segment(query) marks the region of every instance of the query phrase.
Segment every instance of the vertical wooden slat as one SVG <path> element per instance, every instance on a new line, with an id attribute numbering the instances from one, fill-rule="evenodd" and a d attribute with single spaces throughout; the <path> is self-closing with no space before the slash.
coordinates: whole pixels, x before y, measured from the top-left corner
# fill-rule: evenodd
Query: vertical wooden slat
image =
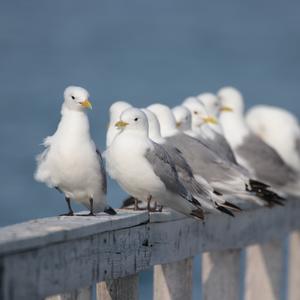
<path id="1" fill-rule="evenodd" d="M 241 250 L 229 250 L 225 251 L 218 251 L 214 252 L 204 253 L 202 257 L 202 273 L 203 285 L 203 300 L 213 300 L 217 299 L 228 300 L 238 300 L 240 295 L 241 279 L 241 270 L 240 266 L 241 262 Z"/>
<path id="2" fill-rule="evenodd" d="M 113 280 L 109 280 L 97 284 L 97 299 L 100 300 L 137 300 L 138 298 L 138 274 L 135 274 L 130 276 L 118 279 Z"/>
<path id="3" fill-rule="evenodd" d="M 188 300 L 192 299 L 192 272 L 193 258 L 189 258 L 178 262 L 161 265 L 156 265 L 154 268 L 154 300 L 179 300 L 183 299 Z"/>
<path id="4" fill-rule="evenodd" d="M 88 288 L 79 289 L 73 292 L 49 297 L 46 298 L 46 300 L 91 300 L 92 298 L 92 288 L 90 287 L 86 287 Z"/>
<path id="5" fill-rule="evenodd" d="M 289 243 L 289 260 L 288 291 L 288 299 L 291 300 L 299 300 L 300 298 L 300 231 L 297 231 L 290 234 Z"/>
<path id="6" fill-rule="evenodd" d="M 279 300 L 281 296 L 281 289 L 283 286 L 283 262 L 284 264 L 283 255 L 283 244 L 279 241 L 275 241 L 260 245 L 249 246 L 246 251 L 246 262 L 245 285 L 245 300 Z"/>

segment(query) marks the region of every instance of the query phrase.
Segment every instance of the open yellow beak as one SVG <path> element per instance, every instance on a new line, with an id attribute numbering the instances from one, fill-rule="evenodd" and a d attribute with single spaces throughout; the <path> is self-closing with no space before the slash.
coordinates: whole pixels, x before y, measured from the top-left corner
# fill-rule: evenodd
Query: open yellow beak
<path id="1" fill-rule="evenodd" d="M 90 101 L 87 99 L 86 100 L 80 103 L 83 107 L 87 108 L 92 109 L 92 105 Z"/>
<path id="2" fill-rule="evenodd" d="M 204 123 L 211 124 L 215 125 L 218 124 L 218 120 L 213 116 L 207 116 L 202 118 L 204 122 Z"/>
<path id="3" fill-rule="evenodd" d="M 180 128 L 180 127 L 182 123 L 180 122 L 176 122 L 176 127 L 179 128 Z"/>
<path id="4" fill-rule="evenodd" d="M 129 123 L 122 121 L 118 121 L 115 125 L 116 127 L 120 129 L 125 128 L 128 124 L 129 126 Z"/>
<path id="5" fill-rule="evenodd" d="M 220 108 L 220 112 L 233 112 L 233 109 L 227 106 L 224 106 Z"/>

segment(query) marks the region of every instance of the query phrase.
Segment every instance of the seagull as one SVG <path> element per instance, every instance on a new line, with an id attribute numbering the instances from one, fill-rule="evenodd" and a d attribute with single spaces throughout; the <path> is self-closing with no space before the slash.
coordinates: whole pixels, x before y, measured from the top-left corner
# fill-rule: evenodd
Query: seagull
<path id="1" fill-rule="evenodd" d="M 191 125 L 192 119 L 190 111 L 185 107 L 181 105 L 177 105 L 179 106 L 175 106 L 172 110 L 172 112 L 175 118 L 176 122 L 176 126 L 180 131 L 185 132 L 191 130 Z M 193 134 L 196 136 L 196 135 L 194 132 Z"/>
<path id="2" fill-rule="evenodd" d="M 133 106 L 130 104 L 124 101 L 118 101 L 113 103 L 110 107 L 109 112 L 109 121 L 108 128 L 106 136 L 106 147 L 109 147 L 110 145 L 113 141 L 116 136 L 120 133 L 120 129 L 118 129 L 115 125 L 115 124 L 119 119 L 120 116 L 123 111 Z"/>
<path id="3" fill-rule="evenodd" d="M 217 154 L 218 156 L 235 164 L 237 163 L 234 153 L 230 146 L 221 132 L 220 125 L 216 117 L 208 114 L 203 104 L 195 97 L 188 97 L 183 103 L 184 106 L 189 109 L 192 115 L 192 129 L 196 134 L 198 139 L 204 144 Z"/>
<path id="4" fill-rule="evenodd" d="M 146 114 L 149 126 L 149 138 L 156 143 L 160 144 L 170 156 L 174 163 L 179 179 L 186 189 L 200 202 L 203 207 L 203 211 L 214 212 L 223 212 L 229 215 L 233 216 L 231 210 L 236 211 L 240 211 L 240 208 L 222 199 L 220 194 L 216 194 L 213 189 L 204 178 L 199 179 L 198 175 L 198 182 L 193 174 L 192 169 L 187 162 L 180 151 L 180 150 L 170 144 L 166 139 L 161 136 L 160 125 L 158 120 L 154 113 L 147 109 L 141 109 Z"/>
<path id="5" fill-rule="evenodd" d="M 200 94 L 196 97 L 199 102 L 203 104 L 205 108 L 208 115 L 218 118 L 220 111 L 220 102 L 218 98 L 215 94 L 211 93 L 203 93 L 201 94 Z M 215 129 L 220 130 L 222 130 L 222 127 L 217 125 Z"/>
<path id="6" fill-rule="evenodd" d="M 180 213 L 199 219 L 203 219 L 204 215 L 201 205 L 184 187 L 179 180 L 173 161 L 169 155 L 162 146 L 150 140 L 148 136 L 148 123 L 146 115 L 140 110 L 136 108 L 129 108 L 123 112 L 120 119 L 115 125 L 121 130 L 105 153 L 108 172 L 112 178 L 116 180 L 119 184 L 127 193 L 140 200 L 146 202 L 149 211 L 151 207 L 150 203 L 152 200 L 163 206 L 169 207 Z"/>
<path id="7" fill-rule="evenodd" d="M 291 112 L 278 107 L 266 105 L 257 105 L 249 110 L 246 115 L 246 122 L 252 131 L 278 152 L 286 163 L 297 172 L 300 172 L 300 130 L 298 120 Z"/>
<path id="8" fill-rule="evenodd" d="M 222 105 L 220 119 L 224 132 L 225 136 L 235 153 L 238 162 L 250 171 L 251 173 L 257 180 L 265 182 L 276 189 L 296 196 L 300 195 L 299 182 L 299 177 L 297 173 L 284 162 L 278 153 L 261 139 L 250 131 L 244 119 L 244 108 L 243 97 L 239 91 L 231 87 L 224 87 L 217 93 Z"/>
<path id="9" fill-rule="evenodd" d="M 191 168 L 196 180 L 203 178 L 210 184 L 217 193 L 248 198 L 256 201 L 260 204 L 265 204 L 270 205 L 277 204 L 281 204 L 282 198 L 270 190 L 266 184 L 259 182 L 248 177 L 246 173 L 243 172 L 244 169 L 220 157 L 200 141 L 181 132 L 176 127 L 176 121 L 169 107 L 161 104 L 152 104 L 147 108 L 156 115 L 160 123 L 162 136 L 174 147 L 178 148 Z"/>
<path id="10" fill-rule="evenodd" d="M 88 118 L 85 112 L 86 108 L 93 108 L 89 100 L 88 101 L 89 94 L 85 89 L 75 86 L 68 86 L 64 92 L 64 100 L 61 111 L 61 118 L 56 131 L 53 135 L 46 138 L 43 144 L 46 149 L 41 154 L 37 156 L 37 168 L 34 176 L 37 181 L 45 183 L 51 188 L 55 188 L 64 194 L 69 210 L 66 216 L 74 216 L 70 200 L 75 200 L 87 207 L 90 211 L 89 215 L 95 215 L 95 213 L 103 211 L 112 215 L 117 213 L 107 205 L 106 198 L 107 185 L 106 180 L 106 175 L 101 155 L 90 136 Z"/>

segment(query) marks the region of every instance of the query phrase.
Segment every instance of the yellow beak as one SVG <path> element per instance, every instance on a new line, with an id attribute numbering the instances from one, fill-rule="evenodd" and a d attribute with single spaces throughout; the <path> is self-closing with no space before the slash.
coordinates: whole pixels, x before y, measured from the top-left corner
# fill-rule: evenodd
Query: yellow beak
<path id="1" fill-rule="evenodd" d="M 220 111 L 223 112 L 233 112 L 233 109 L 227 106 L 224 106 L 220 108 Z"/>
<path id="2" fill-rule="evenodd" d="M 122 121 L 118 121 L 115 125 L 116 127 L 120 129 L 125 128 L 128 124 L 129 126 L 129 123 Z"/>
<path id="3" fill-rule="evenodd" d="M 90 101 L 87 99 L 86 100 L 80 103 L 83 107 L 87 108 L 92 109 L 92 105 Z"/>
<path id="4" fill-rule="evenodd" d="M 180 128 L 180 127 L 182 123 L 180 122 L 176 122 L 176 127 L 179 128 Z"/>
<path id="5" fill-rule="evenodd" d="M 214 124 L 214 125 L 218 124 L 218 120 L 213 116 L 207 116 L 202 118 L 204 122 L 205 123 L 210 124 Z"/>

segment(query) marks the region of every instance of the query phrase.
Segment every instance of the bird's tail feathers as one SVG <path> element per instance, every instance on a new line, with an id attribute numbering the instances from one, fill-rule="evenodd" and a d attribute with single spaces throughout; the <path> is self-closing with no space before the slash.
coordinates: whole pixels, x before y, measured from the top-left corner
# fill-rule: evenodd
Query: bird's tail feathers
<path id="1" fill-rule="evenodd" d="M 283 206 L 286 199 L 270 189 L 270 185 L 269 187 L 268 185 L 255 180 L 250 179 L 249 181 L 249 185 L 246 185 L 246 191 L 250 192 L 254 194 L 265 202 L 266 205 L 271 207 L 275 205 L 279 205 Z"/>
<path id="2" fill-rule="evenodd" d="M 106 208 L 104 210 L 105 213 L 111 215 L 116 215 L 117 213 L 112 207 L 108 206 L 106 206 Z"/>
<path id="3" fill-rule="evenodd" d="M 196 208 L 198 209 L 192 210 L 192 212 L 190 214 L 191 216 L 199 220 L 200 218 L 200 220 L 204 220 L 204 213 L 202 209 L 200 208 Z"/>

